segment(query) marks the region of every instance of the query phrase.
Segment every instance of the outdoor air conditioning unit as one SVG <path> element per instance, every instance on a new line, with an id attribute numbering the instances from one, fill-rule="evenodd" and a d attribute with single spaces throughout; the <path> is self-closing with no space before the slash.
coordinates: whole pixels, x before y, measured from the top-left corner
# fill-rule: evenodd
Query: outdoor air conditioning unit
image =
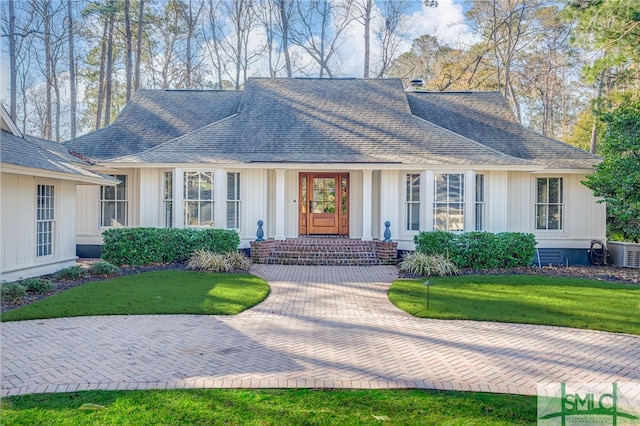
<path id="1" fill-rule="evenodd" d="M 615 242 L 608 242 L 607 246 L 609 253 L 609 263 L 613 265 L 632 268 L 640 268 L 640 244 L 635 243 Z"/>

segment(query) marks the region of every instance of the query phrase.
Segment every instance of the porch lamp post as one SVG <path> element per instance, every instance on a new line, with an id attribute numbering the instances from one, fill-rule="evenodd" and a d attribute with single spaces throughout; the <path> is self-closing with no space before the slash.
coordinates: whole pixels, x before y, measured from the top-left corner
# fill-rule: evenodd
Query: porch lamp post
<path id="1" fill-rule="evenodd" d="M 429 310 L 430 300 L 430 287 L 434 284 L 430 281 L 428 280 L 424 282 L 423 285 L 425 285 L 427 289 L 427 302 L 426 307 L 427 305 L 427 310 Z"/>

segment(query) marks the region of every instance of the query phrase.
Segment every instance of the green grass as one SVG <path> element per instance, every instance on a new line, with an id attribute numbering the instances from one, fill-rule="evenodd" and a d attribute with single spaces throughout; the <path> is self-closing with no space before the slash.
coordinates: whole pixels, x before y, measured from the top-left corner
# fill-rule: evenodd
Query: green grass
<path id="1" fill-rule="evenodd" d="M 8 425 L 32 425 L 36 424 L 59 425 L 190 425 L 199 424 L 250 425 L 369 425 L 384 424 L 411 425 L 503 425 L 536 424 L 536 399 L 532 396 L 413 390 L 249 390 L 206 389 L 202 390 L 123 391 L 93 391 L 57 394 L 40 394 L 10 397 L 2 399 L 2 423 Z M 78 409 L 85 403 L 99 404 L 106 409 L 90 411 Z"/>
<path id="2" fill-rule="evenodd" d="M 214 314 L 227 315 L 236 314 L 259 303 L 267 297 L 270 290 L 268 284 L 260 278 L 247 274 L 222 274 L 187 271 L 166 270 L 130 275 L 109 280 L 93 282 L 78 286 L 50 297 L 2 314 L 1 321 L 7 321 L 95 315 L 173 314 Z"/>
<path id="3" fill-rule="evenodd" d="M 399 280 L 393 283 L 389 290 L 389 299 L 398 307 L 416 317 L 506 322 L 550 325 L 617 332 L 640 334 L 640 286 L 624 285 L 585 279 L 557 278 L 530 275 L 476 276 L 466 276 L 429 278 L 433 284 L 430 288 L 430 309 L 426 310 L 427 288 L 422 284 L 425 280 Z"/>

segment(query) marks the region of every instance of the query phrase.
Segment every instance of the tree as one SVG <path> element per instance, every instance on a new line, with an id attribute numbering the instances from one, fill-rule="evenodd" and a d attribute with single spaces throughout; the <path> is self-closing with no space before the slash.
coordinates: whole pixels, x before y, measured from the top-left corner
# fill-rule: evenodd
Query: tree
<path id="1" fill-rule="evenodd" d="M 332 58 L 336 53 L 340 43 L 340 36 L 346 29 L 351 20 L 347 2 L 345 7 L 339 7 L 335 0 L 312 0 L 308 2 L 301 1 L 297 2 L 297 20 L 296 25 L 290 28 L 291 41 L 306 51 L 319 67 L 319 77 L 323 78 L 326 74 L 330 79 L 334 77 L 330 62 Z"/>
<path id="2" fill-rule="evenodd" d="M 595 196 L 602 197 L 602 201 L 607 203 L 607 212 L 610 232 L 619 233 L 627 240 L 640 242 L 640 101 L 635 100 L 624 103 L 611 112 L 602 114 L 601 118 L 607 125 L 602 144 L 604 159 L 596 168 L 595 172 L 588 176 L 584 184 L 593 190 Z"/>

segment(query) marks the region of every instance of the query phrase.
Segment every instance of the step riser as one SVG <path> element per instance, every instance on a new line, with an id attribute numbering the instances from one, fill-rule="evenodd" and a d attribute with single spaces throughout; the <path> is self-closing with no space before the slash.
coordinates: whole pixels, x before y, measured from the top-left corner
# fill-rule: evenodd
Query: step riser
<path id="1" fill-rule="evenodd" d="M 351 266 L 364 265 L 375 265 L 396 264 L 397 243 L 390 242 L 353 240 L 342 238 L 331 238 L 327 239 L 313 238 L 302 238 L 295 240 L 269 240 L 251 243 L 251 256 L 254 263 L 293 265 L 347 265 Z"/>

